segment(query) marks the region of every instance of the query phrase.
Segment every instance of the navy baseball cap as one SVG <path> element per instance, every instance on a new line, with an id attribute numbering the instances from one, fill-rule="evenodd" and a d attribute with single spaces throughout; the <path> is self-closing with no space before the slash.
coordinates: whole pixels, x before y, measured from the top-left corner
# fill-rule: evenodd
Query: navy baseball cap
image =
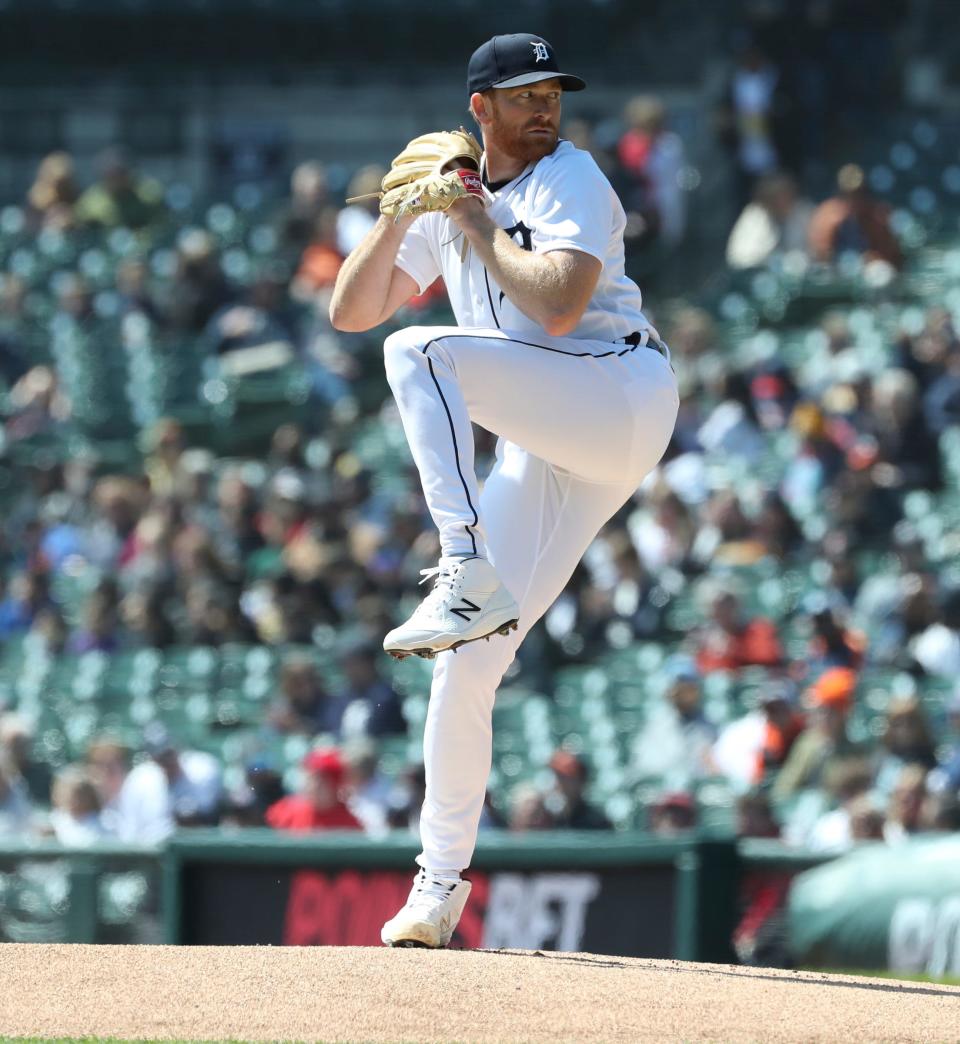
<path id="1" fill-rule="evenodd" d="M 507 88 L 520 86 L 557 77 L 565 91 L 582 91 L 587 85 L 580 77 L 560 72 L 554 48 L 541 37 L 529 34 L 507 34 L 493 37 L 475 50 L 468 65 L 468 90 L 470 94 L 486 91 L 491 88 Z"/>

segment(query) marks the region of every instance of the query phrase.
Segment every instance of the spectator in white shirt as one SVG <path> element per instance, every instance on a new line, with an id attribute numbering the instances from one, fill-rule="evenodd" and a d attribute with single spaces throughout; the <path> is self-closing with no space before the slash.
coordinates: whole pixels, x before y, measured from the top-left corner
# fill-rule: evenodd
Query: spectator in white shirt
<path id="1" fill-rule="evenodd" d="M 107 836 L 107 832 L 102 821 L 99 795 L 91 777 L 82 765 L 70 765 L 59 771 L 54 779 L 51 796 L 53 807 L 50 816 L 50 827 L 57 841 L 66 846 L 83 847 L 91 845 Z"/>
<path id="2" fill-rule="evenodd" d="M 119 827 L 119 800 L 123 784 L 130 770 L 130 751 L 124 744 L 108 736 L 103 736 L 93 740 L 87 749 L 85 767 L 96 789 L 100 807 L 100 819 L 108 833 L 117 834 Z"/>
<path id="3" fill-rule="evenodd" d="M 379 205 L 377 197 L 381 189 L 381 182 L 385 171 L 376 165 L 364 166 L 355 173 L 348 186 L 347 193 L 348 198 L 368 196 L 374 197 L 349 204 L 341 209 L 337 221 L 337 247 L 342 256 L 347 257 L 375 224 L 379 215 Z"/>
<path id="4" fill-rule="evenodd" d="M 721 731 L 711 752 L 711 759 L 715 773 L 727 778 L 736 791 L 745 792 L 755 783 L 756 767 L 762 754 L 767 725 L 767 717 L 762 709 L 756 709 L 727 723 Z"/>
<path id="5" fill-rule="evenodd" d="M 755 42 L 745 41 L 729 83 L 728 92 L 718 116 L 718 127 L 723 141 L 732 150 L 739 196 L 744 204 L 749 197 L 757 179 L 777 169 L 781 160 L 775 139 L 783 136 L 779 118 L 783 92 L 779 91 L 780 73 Z"/>
<path id="6" fill-rule="evenodd" d="M 914 764 L 903 768 L 890 796 L 883 828 L 883 839 L 889 844 L 894 845 L 902 843 L 921 830 L 921 814 L 927 793 L 926 784 L 927 770 L 922 766 Z"/>
<path id="7" fill-rule="evenodd" d="M 680 790 L 711 773 L 710 752 L 716 737 L 716 730 L 703 714 L 700 674 L 691 660 L 678 656 L 668 667 L 670 682 L 662 704 L 651 709 L 647 722 L 635 741 L 631 765 L 637 777 L 659 777 L 667 779 L 670 787 Z"/>
<path id="8" fill-rule="evenodd" d="M 874 816 L 882 827 L 883 817 L 876 804 L 876 798 L 871 792 L 873 780 L 870 764 L 862 759 L 851 759 L 834 765 L 826 775 L 824 785 L 836 802 L 837 807 L 823 813 L 813 824 L 807 837 L 801 840 L 805 846 L 817 851 L 842 851 L 853 845 L 858 836 L 854 824 L 868 822 L 870 818 L 867 813 L 873 810 Z"/>
<path id="9" fill-rule="evenodd" d="M 379 771 L 376 745 L 368 739 L 359 738 L 351 742 L 345 750 L 347 806 L 368 833 L 381 834 L 388 830 L 387 816 L 392 788 L 392 782 Z"/>
<path id="10" fill-rule="evenodd" d="M 809 223 L 814 210 L 812 202 L 799 197 L 794 180 L 788 174 L 772 174 L 761 179 L 757 184 L 752 201 L 742 211 L 729 236 L 726 251 L 727 264 L 732 268 L 743 269 L 761 266 L 775 255 L 798 251 L 806 254 Z"/>
<path id="11" fill-rule="evenodd" d="M 123 840 L 150 842 L 160 842 L 180 826 L 212 825 L 216 822 L 222 789 L 221 768 L 215 756 L 199 751 L 178 751 L 167 729 L 160 722 L 153 722 L 144 729 L 144 747 L 151 758 L 135 767 L 124 782 L 119 799 L 119 833 Z"/>

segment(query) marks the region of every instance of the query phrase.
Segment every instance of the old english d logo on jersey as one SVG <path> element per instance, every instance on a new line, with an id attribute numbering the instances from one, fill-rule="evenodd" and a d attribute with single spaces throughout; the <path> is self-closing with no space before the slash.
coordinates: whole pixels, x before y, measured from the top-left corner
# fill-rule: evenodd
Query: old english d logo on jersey
<path id="1" fill-rule="evenodd" d="M 532 229 L 528 228 L 522 220 L 511 227 L 503 229 L 506 235 L 513 239 L 519 236 L 521 248 L 531 253 L 533 249 L 532 240 Z"/>
<path id="2" fill-rule="evenodd" d="M 468 599 L 462 598 L 462 605 L 455 608 L 451 608 L 450 612 L 469 622 L 470 616 L 467 614 L 480 612 L 480 607 L 476 605 Z"/>
<path id="3" fill-rule="evenodd" d="M 543 42 L 531 42 L 532 48 L 533 46 L 535 62 L 545 61 L 549 61 L 549 55 L 546 46 Z"/>

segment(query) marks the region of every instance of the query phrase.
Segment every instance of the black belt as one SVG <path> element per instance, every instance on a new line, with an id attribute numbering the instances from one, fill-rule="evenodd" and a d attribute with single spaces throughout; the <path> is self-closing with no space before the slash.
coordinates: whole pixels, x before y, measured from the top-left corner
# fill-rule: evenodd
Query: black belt
<path id="1" fill-rule="evenodd" d="M 643 338 L 643 333 L 636 331 L 628 335 L 612 342 L 632 345 L 634 347 L 639 346 Z M 661 354 L 664 358 L 668 358 L 666 347 L 660 342 L 650 337 L 647 341 L 645 346 Z"/>

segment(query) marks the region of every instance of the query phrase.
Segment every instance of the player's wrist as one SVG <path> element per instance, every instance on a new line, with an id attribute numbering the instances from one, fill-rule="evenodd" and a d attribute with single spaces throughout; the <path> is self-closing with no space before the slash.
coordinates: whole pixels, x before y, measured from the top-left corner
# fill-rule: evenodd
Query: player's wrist
<path id="1" fill-rule="evenodd" d="M 479 231 L 486 225 L 492 224 L 485 211 L 484 200 L 472 194 L 455 201 L 450 207 L 447 212 L 453 221 L 466 233 L 472 231 Z"/>

